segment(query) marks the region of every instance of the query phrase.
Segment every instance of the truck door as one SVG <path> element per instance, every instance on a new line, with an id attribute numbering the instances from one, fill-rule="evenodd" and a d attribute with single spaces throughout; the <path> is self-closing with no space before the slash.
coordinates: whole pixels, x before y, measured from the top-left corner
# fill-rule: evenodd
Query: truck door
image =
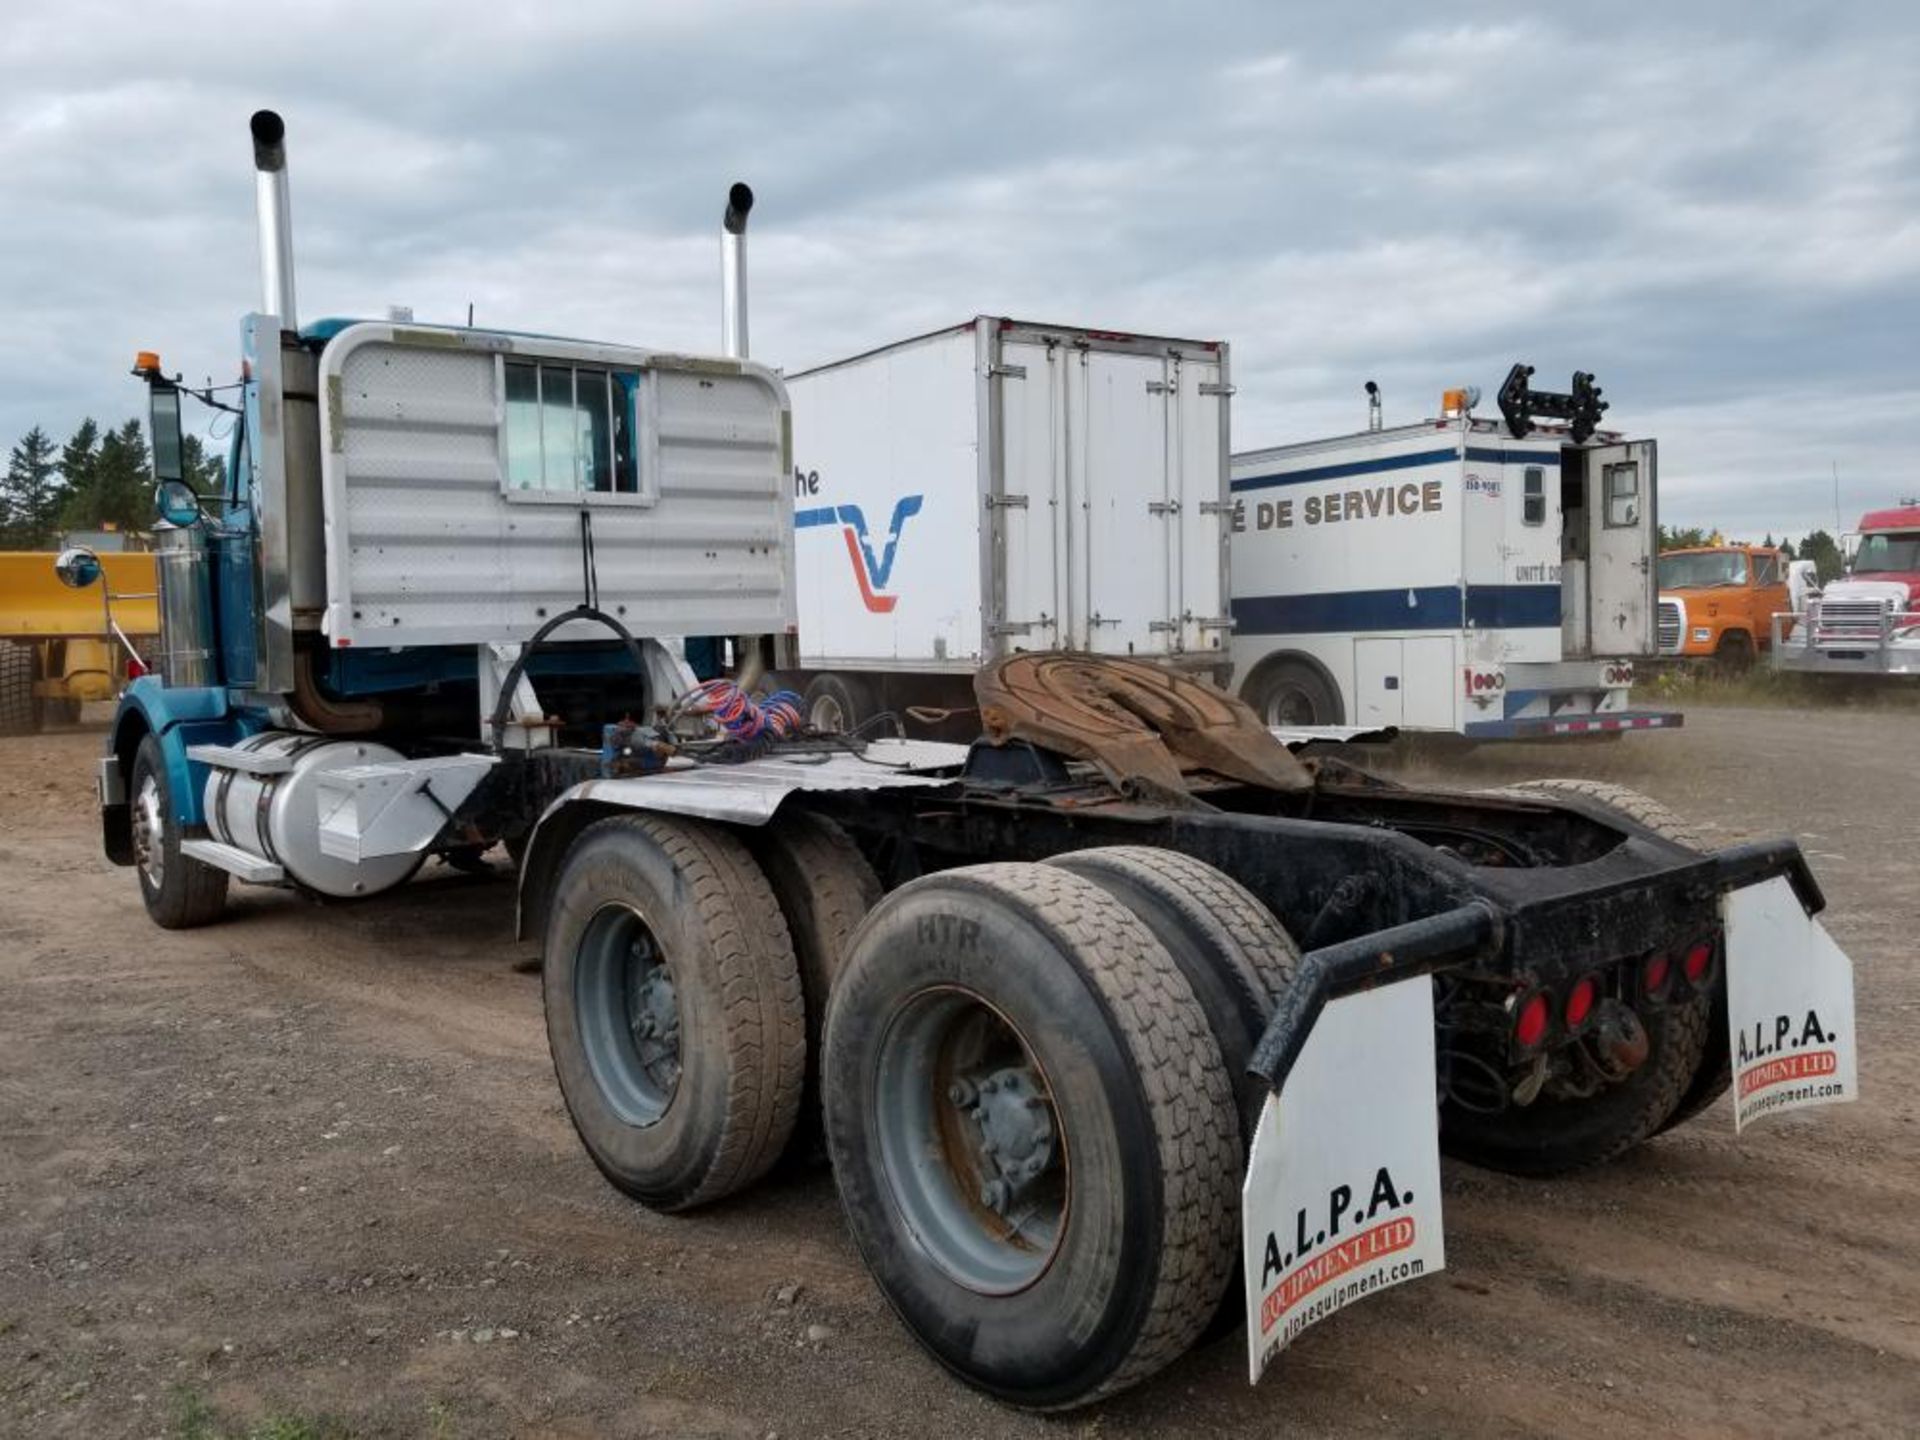
<path id="1" fill-rule="evenodd" d="M 1403 670 L 1403 640 L 1396 638 L 1359 638 L 1354 641 L 1356 711 L 1353 723 L 1362 726 L 1398 726 L 1403 723 L 1405 712 L 1405 690 Z"/>
<path id="2" fill-rule="evenodd" d="M 1585 453 L 1588 521 L 1587 598 L 1588 653 L 1596 657 L 1645 656 L 1655 653 L 1656 454 L 1653 440 L 1593 448 Z"/>
<path id="3" fill-rule="evenodd" d="M 1095 654 L 1147 656 L 1165 651 L 1172 575 L 1166 525 L 1169 416 L 1166 357 L 1077 347 L 1068 363 L 1069 443 L 1079 442 L 1068 471 L 1073 503 L 1069 519 L 1077 595 L 1074 619 L 1085 630 L 1074 638 Z"/>
<path id="4" fill-rule="evenodd" d="M 989 356 L 987 372 L 998 433 L 988 441 L 999 446 L 998 481 L 986 499 L 991 544 L 998 547 L 996 589 L 988 606 L 988 654 L 1003 655 L 1023 650 L 1050 650 L 1072 641 L 1068 625 L 1065 394 L 1067 356 L 1059 344 L 1007 339 Z"/>

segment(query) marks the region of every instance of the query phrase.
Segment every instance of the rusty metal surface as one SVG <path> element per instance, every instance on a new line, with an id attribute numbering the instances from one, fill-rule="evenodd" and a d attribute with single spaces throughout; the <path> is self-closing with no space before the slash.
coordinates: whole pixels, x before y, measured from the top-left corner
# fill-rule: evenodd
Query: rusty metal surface
<path id="1" fill-rule="evenodd" d="M 1095 764 L 1111 783 L 1129 793 L 1169 799 L 1187 797 L 1186 775 L 1199 770 L 1281 792 L 1311 789 L 1313 778 L 1245 703 L 1202 681 L 1144 661 L 1051 653 L 1014 655 L 983 668 L 973 682 L 986 735 L 996 743 L 1024 740 Z"/>

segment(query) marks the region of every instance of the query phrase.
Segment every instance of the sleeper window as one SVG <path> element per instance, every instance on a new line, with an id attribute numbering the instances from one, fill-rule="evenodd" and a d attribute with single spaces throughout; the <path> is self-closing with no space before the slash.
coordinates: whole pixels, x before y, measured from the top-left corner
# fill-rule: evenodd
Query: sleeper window
<path id="1" fill-rule="evenodd" d="M 607 494 L 638 494 L 633 421 L 637 376 L 546 362 L 511 361 L 504 364 L 506 476 L 508 493 L 524 492 Z"/>
<path id="2" fill-rule="evenodd" d="M 1641 513 L 1638 492 L 1638 462 L 1629 461 L 1606 466 L 1604 470 L 1605 523 L 1608 528 L 1621 528 L 1635 526 L 1639 521 Z"/>
<path id="3" fill-rule="evenodd" d="M 1544 473 L 1541 467 L 1530 466 L 1525 469 L 1523 479 L 1523 523 L 1532 526 L 1544 525 L 1546 516 L 1546 504 L 1544 486 Z"/>

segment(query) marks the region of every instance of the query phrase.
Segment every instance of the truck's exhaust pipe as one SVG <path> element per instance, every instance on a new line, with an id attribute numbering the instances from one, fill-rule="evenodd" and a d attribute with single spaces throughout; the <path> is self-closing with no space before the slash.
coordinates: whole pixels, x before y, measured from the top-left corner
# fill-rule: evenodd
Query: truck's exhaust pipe
<path id="1" fill-rule="evenodd" d="M 255 112 L 250 121 L 256 171 L 256 204 L 258 221 L 263 310 L 278 317 L 283 330 L 298 330 L 295 296 L 289 191 L 286 170 L 285 125 L 281 115 L 269 109 Z"/>
<path id="2" fill-rule="evenodd" d="M 748 330 L 746 234 L 747 219 L 754 200 L 752 189 L 744 183 L 737 182 L 730 187 L 721 240 L 723 353 L 728 357 L 744 359 L 749 353 Z"/>

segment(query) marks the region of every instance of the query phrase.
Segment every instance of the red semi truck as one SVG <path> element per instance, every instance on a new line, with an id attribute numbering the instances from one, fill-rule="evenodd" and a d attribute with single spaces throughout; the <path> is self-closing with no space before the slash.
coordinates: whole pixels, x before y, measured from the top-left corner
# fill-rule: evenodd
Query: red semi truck
<path id="1" fill-rule="evenodd" d="M 1866 513 L 1856 534 L 1846 537 L 1850 558 L 1845 576 L 1827 586 L 1800 611 L 1773 616 L 1773 659 L 1778 668 L 1829 673 L 1920 675 L 1920 499 L 1908 499 L 1897 507 Z"/>

